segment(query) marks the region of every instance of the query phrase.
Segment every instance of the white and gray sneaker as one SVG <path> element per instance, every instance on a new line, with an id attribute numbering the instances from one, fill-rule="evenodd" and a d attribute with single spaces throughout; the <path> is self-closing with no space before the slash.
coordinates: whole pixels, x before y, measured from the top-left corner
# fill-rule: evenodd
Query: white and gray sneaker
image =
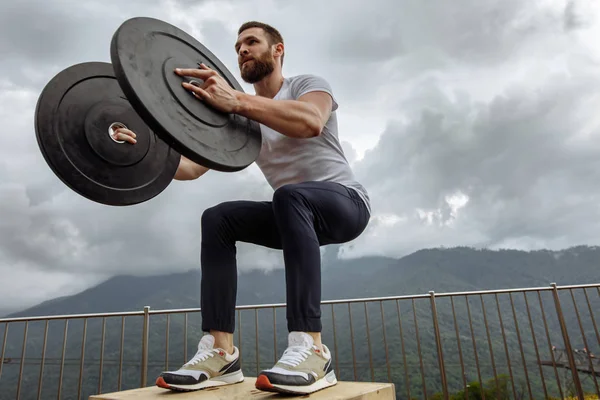
<path id="1" fill-rule="evenodd" d="M 234 346 L 234 354 L 229 354 L 222 349 L 214 348 L 214 338 L 211 334 L 203 336 L 198 345 L 198 350 L 191 360 L 186 363 L 179 369 L 175 371 L 167 371 L 162 373 L 156 380 L 156 386 L 177 391 L 193 391 L 211 387 L 227 385 L 242 382 L 244 379 L 240 365 L 238 348 Z"/>
<path id="2" fill-rule="evenodd" d="M 311 335 L 301 332 L 291 332 L 288 337 L 288 347 L 273 368 L 261 371 L 256 381 L 256 388 L 264 391 L 297 394 L 309 394 L 337 384 L 337 379 L 332 366 L 332 358 L 329 350 L 324 344 L 322 353 L 315 345 Z"/>

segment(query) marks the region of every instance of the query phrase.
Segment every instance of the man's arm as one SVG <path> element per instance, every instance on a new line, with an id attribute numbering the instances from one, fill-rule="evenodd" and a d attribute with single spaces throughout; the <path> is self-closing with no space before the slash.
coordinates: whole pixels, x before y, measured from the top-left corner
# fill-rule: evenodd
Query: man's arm
<path id="1" fill-rule="evenodd" d="M 176 69 L 175 73 L 181 76 L 194 77 L 204 80 L 202 87 L 182 81 L 182 86 L 196 94 L 198 98 L 218 110 L 228 113 L 236 113 L 267 126 L 287 136 L 298 138 L 308 138 L 320 135 L 331 114 L 334 100 L 327 90 L 327 83 L 317 77 L 310 77 L 304 80 L 296 86 L 294 92 L 298 93 L 295 100 L 275 100 L 259 96 L 250 95 L 233 89 L 217 72 L 202 64 L 199 69 Z M 315 86 L 314 78 L 319 82 Z"/>
<path id="2" fill-rule="evenodd" d="M 206 173 L 210 169 L 196 163 L 181 155 L 179 164 L 173 179 L 182 181 L 193 180 L 198 178 Z M 114 129 L 112 136 L 115 140 L 121 140 L 133 144 L 137 143 L 136 134 L 129 129 L 123 128 Z"/>
<path id="3" fill-rule="evenodd" d="M 208 170 L 210 169 L 195 163 L 182 155 L 180 161 L 178 168 L 174 177 L 175 180 L 183 181 L 194 180 L 205 174 Z"/>
<path id="4" fill-rule="evenodd" d="M 301 96 L 296 100 L 276 100 L 244 93 L 239 93 L 239 105 L 233 112 L 256 121 L 286 136 L 298 138 L 306 138 L 315 137 L 320 135 L 331 114 L 333 100 L 328 93 L 320 91 L 312 91 Z"/>

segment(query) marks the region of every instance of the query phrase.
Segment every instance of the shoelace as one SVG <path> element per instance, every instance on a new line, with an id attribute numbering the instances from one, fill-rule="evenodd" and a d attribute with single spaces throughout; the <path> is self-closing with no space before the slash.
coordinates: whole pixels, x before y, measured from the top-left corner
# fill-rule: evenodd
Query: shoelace
<path id="1" fill-rule="evenodd" d="M 200 349 L 196 353 L 191 360 L 186 363 L 185 366 L 190 366 L 198 364 L 200 362 L 204 361 L 210 357 L 214 357 L 215 354 L 220 352 L 218 350 L 214 349 Z"/>
<path id="2" fill-rule="evenodd" d="M 294 367 L 302 362 L 307 359 L 307 358 L 311 353 L 311 349 L 303 346 L 291 346 L 285 350 L 279 362 Z"/>

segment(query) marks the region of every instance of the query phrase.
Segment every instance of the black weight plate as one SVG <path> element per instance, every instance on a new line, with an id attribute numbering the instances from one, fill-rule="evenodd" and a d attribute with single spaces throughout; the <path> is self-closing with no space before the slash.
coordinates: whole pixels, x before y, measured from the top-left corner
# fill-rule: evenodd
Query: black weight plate
<path id="1" fill-rule="evenodd" d="M 151 18 L 140 17 L 127 20 L 114 33 L 111 43 L 111 60 L 122 89 L 132 105 L 154 132 L 179 152 L 194 162 L 219 171 L 232 172 L 242 170 L 255 161 L 260 152 L 262 140 L 259 123 L 238 115 L 222 113 L 206 105 L 181 86 L 185 78 L 175 75 L 174 68 L 198 68 L 198 63 L 203 63 L 220 74 L 235 90 L 243 91 L 241 86 L 218 58 L 194 38 L 176 27 L 165 22 Z"/>
<path id="2" fill-rule="evenodd" d="M 35 113 L 35 129 L 38 145 L 47 163 L 60 180 L 77 193 L 93 201 L 108 205 L 131 205 L 147 201 L 162 192 L 171 183 L 179 163 L 180 155 L 154 134 L 130 105 L 118 84 L 111 63 L 90 62 L 71 66 L 55 75 L 43 89 L 37 103 Z M 117 143 L 108 133 L 112 123 L 121 123 L 136 133 L 137 144 Z"/>

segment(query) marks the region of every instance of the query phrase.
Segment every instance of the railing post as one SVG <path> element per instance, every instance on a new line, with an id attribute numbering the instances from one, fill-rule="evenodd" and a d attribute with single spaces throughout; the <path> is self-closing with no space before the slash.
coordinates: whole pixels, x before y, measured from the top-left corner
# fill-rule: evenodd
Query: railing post
<path id="1" fill-rule="evenodd" d="M 445 365 L 443 356 L 443 352 L 441 336 L 439 326 L 438 324 L 437 311 L 435 299 L 435 295 L 434 291 L 429 291 L 430 296 L 432 312 L 433 324 L 438 354 L 438 361 L 440 370 L 442 387 L 444 399 L 447 400 L 449 399 L 445 369 Z"/>
<path id="2" fill-rule="evenodd" d="M 579 377 L 572 349 L 564 316 L 560 302 L 558 291 L 556 283 L 551 283 L 552 291 L 558 319 L 561 329 L 565 345 L 565 349 L 569 363 L 570 368 L 572 373 L 573 381 L 577 394 L 579 400 L 584 400 L 584 395 L 581 383 Z"/>
<path id="3" fill-rule="evenodd" d="M 145 305 L 144 310 L 143 322 L 142 345 L 142 350 L 141 373 L 141 387 L 146 387 L 147 383 L 148 363 L 148 352 L 149 330 L 149 313 L 150 307 Z"/>

